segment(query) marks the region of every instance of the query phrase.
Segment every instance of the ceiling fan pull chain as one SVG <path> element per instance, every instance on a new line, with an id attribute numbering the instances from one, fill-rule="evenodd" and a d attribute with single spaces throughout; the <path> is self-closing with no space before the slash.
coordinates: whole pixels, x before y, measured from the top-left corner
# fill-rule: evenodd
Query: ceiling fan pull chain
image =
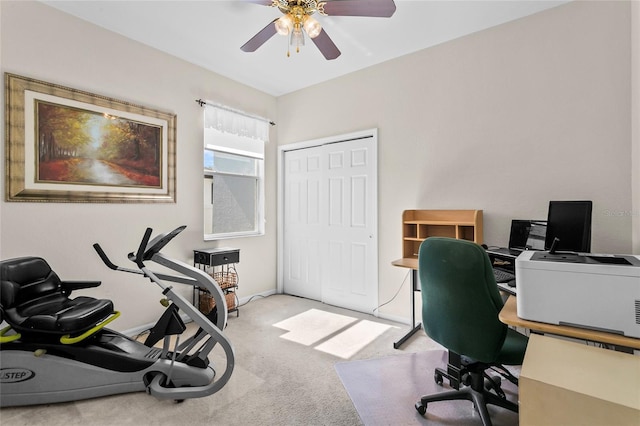
<path id="1" fill-rule="evenodd" d="M 288 35 L 284 38 L 287 46 L 287 56 L 289 59 L 290 55 L 290 46 L 289 39 Z"/>

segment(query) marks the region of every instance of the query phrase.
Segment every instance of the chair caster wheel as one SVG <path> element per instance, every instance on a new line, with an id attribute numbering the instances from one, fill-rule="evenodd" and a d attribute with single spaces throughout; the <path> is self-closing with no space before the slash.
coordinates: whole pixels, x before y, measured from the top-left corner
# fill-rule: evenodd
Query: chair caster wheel
<path id="1" fill-rule="evenodd" d="M 472 381 L 471 378 L 470 374 L 466 373 L 464 373 L 461 379 L 461 383 L 466 386 L 471 386 Z"/>
<path id="2" fill-rule="evenodd" d="M 424 415 L 426 412 L 426 404 L 424 404 L 420 401 L 415 404 L 415 406 L 416 410 L 422 415 Z"/>
<path id="3" fill-rule="evenodd" d="M 501 387 L 502 382 L 500 377 L 492 377 L 487 379 L 486 378 L 484 384 L 485 390 L 490 392 L 494 391 L 497 396 L 503 400 L 506 400 L 506 395 Z"/>
<path id="4" fill-rule="evenodd" d="M 434 380 L 436 384 L 441 385 L 443 384 L 443 375 L 437 372 L 435 373 L 434 374 Z"/>
<path id="5" fill-rule="evenodd" d="M 497 377 L 492 377 L 489 379 L 485 379 L 485 388 L 488 392 L 494 389 L 499 389 L 501 386 L 502 382 L 501 377 L 495 376 Z"/>

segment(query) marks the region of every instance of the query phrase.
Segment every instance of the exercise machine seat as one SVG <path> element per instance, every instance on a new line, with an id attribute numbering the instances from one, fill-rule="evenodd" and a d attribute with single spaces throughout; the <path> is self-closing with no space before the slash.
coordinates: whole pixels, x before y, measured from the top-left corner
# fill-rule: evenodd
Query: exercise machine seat
<path id="1" fill-rule="evenodd" d="M 80 288 L 96 287 L 100 281 L 86 282 L 62 281 L 43 258 L 35 257 L 21 257 L 0 262 L 0 304 L 5 321 L 14 329 L 21 333 L 46 333 L 59 335 L 81 333 L 90 329 L 113 313 L 113 303 L 109 300 L 81 296 L 73 299 L 69 298 L 71 291 Z"/>

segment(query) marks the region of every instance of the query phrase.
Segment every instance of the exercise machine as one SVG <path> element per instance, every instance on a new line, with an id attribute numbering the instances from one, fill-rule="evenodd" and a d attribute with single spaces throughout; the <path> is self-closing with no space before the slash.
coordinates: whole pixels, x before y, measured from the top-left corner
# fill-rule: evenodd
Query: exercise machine
<path id="1" fill-rule="evenodd" d="M 165 310 L 143 343 L 104 327 L 120 315 L 109 300 L 80 296 L 73 299 L 68 296 L 75 290 L 100 286 L 100 281 L 62 281 L 43 259 L 38 257 L 24 257 L 0 261 L 0 320 L 9 324 L 0 331 L 0 407 L 55 403 L 92 398 L 115 394 L 144 391 L 158 398 L 179 401 L 211 395 L 223 388 L 232 375 L 235 360 L 232 345 L 223 333 L 227 322 L 227 306 L 222 292 L 211 276 L 192 266 L 166 256 L 160 251 L 186 227 L 182 226 L 151 239 L 152 228 L 147 229 L 136 252 L 129 253 L 128 258 L 137 265 L 136 269 L 120 267 L 111 262 L 98 243 L 93 246 L 104 263 L 113 270 L 140 275 L 147 278 L 162 289 Z M 205 316 L 189 301 L 174 290 L 166 281 L 189 285 L 207 290 L 215 300 L 215 308 Z M 218 375 L 208 356 L 218 343 L 225 355 L 222 373 Z M 183 319 L 185 315 L 198 326 L 197 332 L 180 343 L 180 338 L 187 328 Z M 146 266 L 151 261 L 179 274 L 171 275 L 154 272 Z"/>

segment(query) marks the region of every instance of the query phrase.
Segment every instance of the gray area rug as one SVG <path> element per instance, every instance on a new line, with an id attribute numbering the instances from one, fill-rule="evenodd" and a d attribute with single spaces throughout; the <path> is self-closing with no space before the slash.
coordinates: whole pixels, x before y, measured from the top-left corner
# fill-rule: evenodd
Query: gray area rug
<path id="1" fill-rule="evenodd" d="M 360 360 L 337 363 L 335 368 L 362 421 L 366 426 L 383 425 L 454 425 L 458 426 L 482 424 L 479 416 L 470 401 L 455 401 L 439 402 L 430 404 L 424 417 L 417 412 L 414 406 L 421 396 L 450 390 L 446 378 L 444 386 L 437 385 L 433 378 L 435 366 L 445 368 L 447 363 L 447 352 L 440 350 L 432 350 L 424 352 L 389 356 L 377 359 Z M 518 415 L 502 408 L 489 405 L 489 410 L 494 426 L 518 425 Z M 509 400 L 517 401 L 517 387 L 503 379 L 503 388 Z"/>

